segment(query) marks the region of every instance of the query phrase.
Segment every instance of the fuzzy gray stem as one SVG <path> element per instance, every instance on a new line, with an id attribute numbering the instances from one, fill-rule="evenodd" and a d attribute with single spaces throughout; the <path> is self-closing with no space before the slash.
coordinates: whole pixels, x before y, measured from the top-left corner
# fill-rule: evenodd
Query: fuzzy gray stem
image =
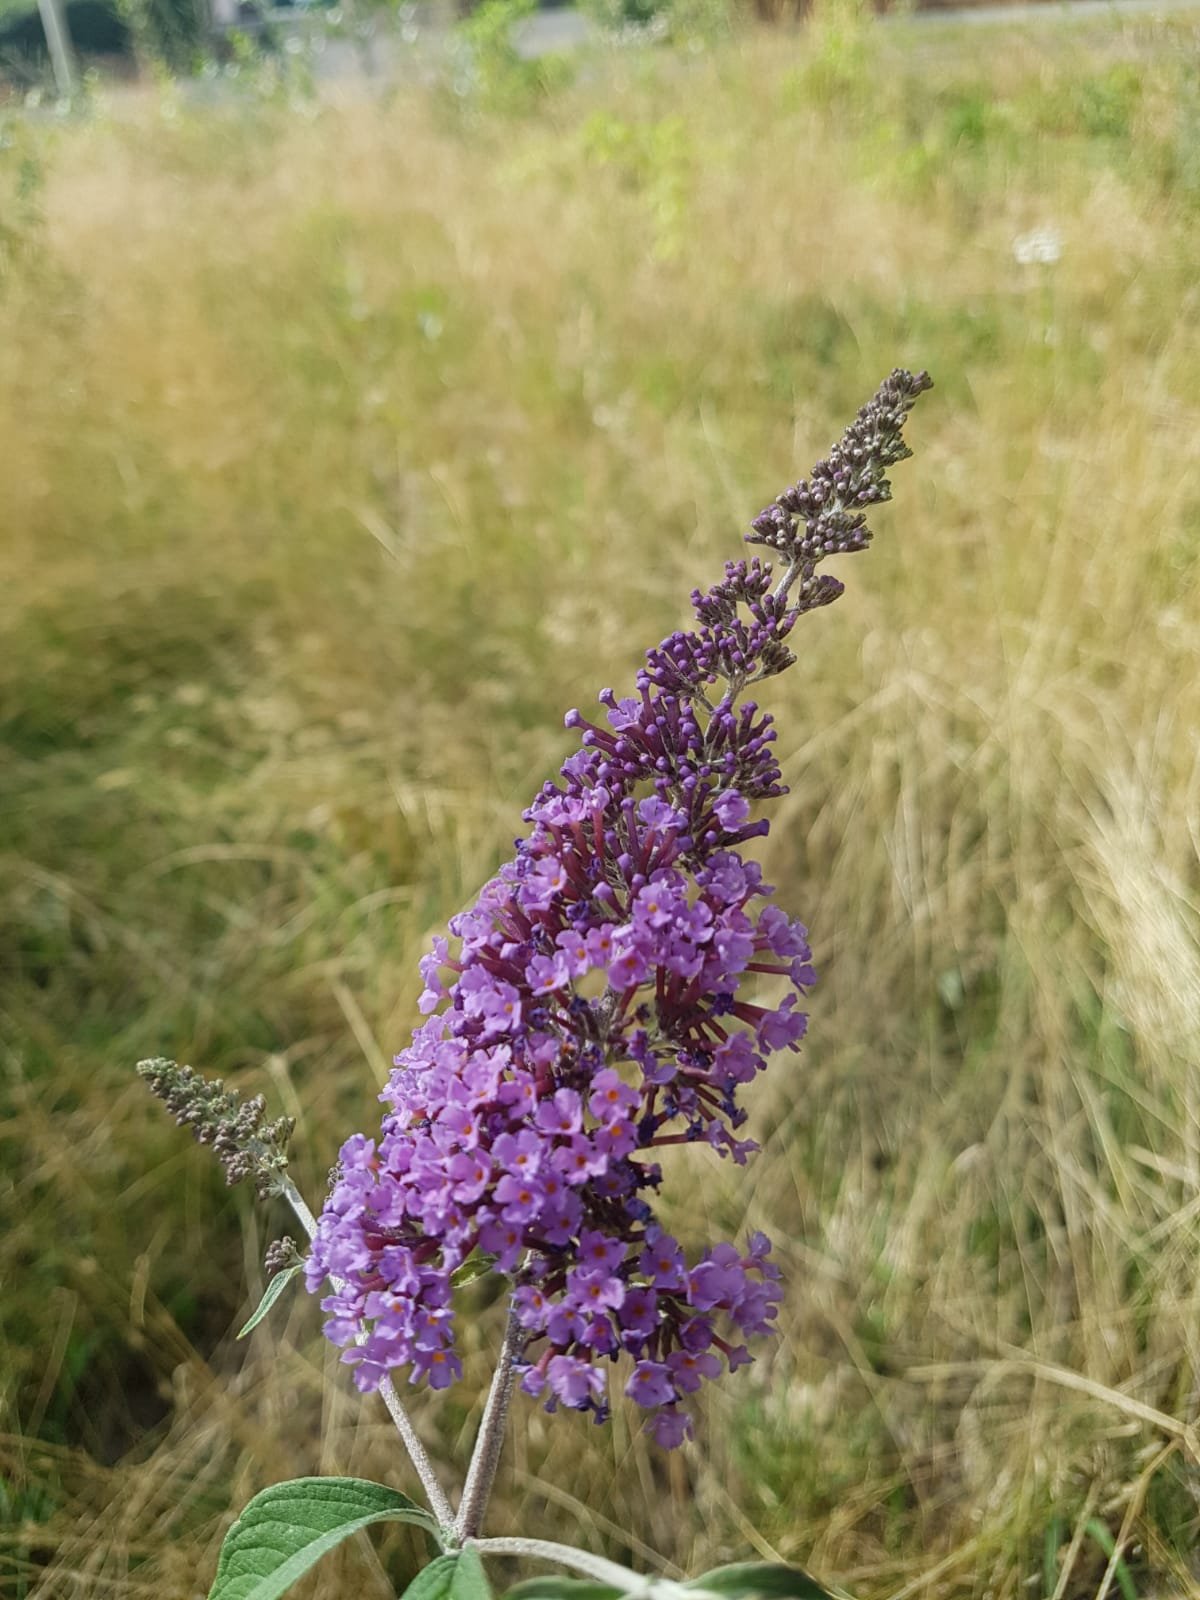
<path id="1" fill-rule="evenodd" d="M 406 1414 L 390 1378 L 385 1378 L 379 1391 L 400 1435 L 424 1488 L 430 1507 L 441 1528 L 450 1529 L 454 1523 L 454 1513 L 421 1441 Z"/>
<path id="2" fill-rule="evenodd" d="M 317 1227 L 316 1219 L 294 1182 L 285 1173 L 281 1173 L 278 1182 L 279 1193 L 287 1200 L 301 1225 L 311 1240 L 315 1235 Z"/>
<path id="3" fill-rule="evenodd" d="M 525 1343 L 525 1334 L 516 1318 L 514 1305 L 511 1301 L 501 1353 L 493 1378 L 467 1476 L 455 1529 L 461 1541 L 474 1538 L 481 1527 L 495 1479 L 503 1449 L 508 1413 L 515 1384 L 517 1362 Z"/>
<path id="4" fill-rule="evenodd" d="M 573 1569 L 639 1600 L 673 1600 L 687 1595 L 687 1600 L 703 1600 L 702 1591 L 685 1590 L 683 1586 L 670 1580 L 635 1573 L 602 1557 L 552 1542 L 522 1537 L 471 1539 L 472 1546 L 484 1554 L 515 1556 L 550 1562 Z"/>
<path id="5" fill-rule="evenodd" d="M 441 1528 L 448 1529 L 454 1527 L 454 1514 L 426 1451 L 405 1412 L 390 1378 L 385 1378 L 379 1391 L 398 1431 L 425 1491 L 431 1509 Z M 283 1172 L 278 1181 L 278 1191 L 288 1201 L 301 1225 L 311 1239 L 315 1234 L 318 1223 L 293 1181 Z M 330 1278 L 336 1289 L 344 1287 L 338 1279 Z"/>
<path id="6" fill-rule="evenodd" d="M 780 603 L 785 599 L 801 570 L 801 564 L 793 561 L 789 563 L 788 567 L 780 578 L 772 592 L 772 599 Z"/>

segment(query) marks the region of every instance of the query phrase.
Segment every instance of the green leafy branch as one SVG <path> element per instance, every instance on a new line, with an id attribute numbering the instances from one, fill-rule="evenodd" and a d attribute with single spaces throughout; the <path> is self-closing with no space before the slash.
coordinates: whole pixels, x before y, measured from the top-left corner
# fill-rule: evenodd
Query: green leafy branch
<path id="1" fill-rule="evenodd" d="M 360 1479 L 312 1477 L 272 1485 L 252 1498 L 225 1538 L 209 1600 L 277 1600 L 322 1557 L 353 1534 L 382 1521 L 404 1522 L 422 1528 L 440 1550 L 405 1589 L 402 1600 L 494 1600 L 482 1557 L 522 1557 L 556 1564 L 585 1574 L 584 1578 L 538 1577 L 509 1589 L 504 1600 L 833 1600 L 833 1596 L 802 1569 L 784 1564 L 746 1563 L 719 1568 L 686 1583 L 638 1574 L 593 1554 L 547 1541 L 519 1538 L 470 1539 L 459 1547 L 454 1529 L 441 1527 L 433 1516 L 403 1494 L 387 1486 Z"/>

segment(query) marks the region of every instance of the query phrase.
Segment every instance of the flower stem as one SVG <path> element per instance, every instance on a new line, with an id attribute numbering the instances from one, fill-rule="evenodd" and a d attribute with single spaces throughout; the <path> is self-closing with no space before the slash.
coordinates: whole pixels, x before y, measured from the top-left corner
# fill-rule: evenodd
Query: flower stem
<path id="1" fill-rule="evenodd" d="M 440 1526 L 448 1530 L 455 1526 L 454 1514 L 427 1453 L 406 1413 L 390 1379 L 386 1377 L 380 1387 L 380 1392 L 425 1491 L 430 1507 Z M 290 1204 L 298 1220 L 311 1239 L 315 1235 L 317 1224 L 314 1216 L 294 1182 L 283 1172 L 277 1182 L 278 1191 Z M 339 1280 L 331 1278 L 335 1288 L 343 1287 Z"/>
<path id="2" fill-rule="evenodd" d="M 487 1555 L 526 1557 L 550 1562 L 573 1569 L 639 1600 L 650 1600 L 654 1597 L 688 1596 L 688 1600 L 698 1600 L 699 1591 L 685 1590 L 683 1586 L 671 1580 L 636 1573 L 602 1557 L 553 1542 L 523 1537 L 500 1537 L 471 1539 L 472 1546 Z"/>
<path id="3" fill-rule="evenodd" d="M 501 1353 L 493 1378 L 467 1476 L 456 1524 L 456 1531 L 460 1540 L 474 1538 L 480 1529 L 493 1486 L 503 1448 L 507 1418 L 516 1378 L 516 1363 L 526 1342 L 526 1335 L 516 1317 L 511 1301 Z"/>
<path id="4" fill-rule="evenodd" d="M 278 1181 L 279 1191 L 291 1206 L 298 1220 L 310 1239 L 315 1236 L 317 1226 L 316 1219 L 296 1185 L 286 1173 L 282 1173 Z"/>

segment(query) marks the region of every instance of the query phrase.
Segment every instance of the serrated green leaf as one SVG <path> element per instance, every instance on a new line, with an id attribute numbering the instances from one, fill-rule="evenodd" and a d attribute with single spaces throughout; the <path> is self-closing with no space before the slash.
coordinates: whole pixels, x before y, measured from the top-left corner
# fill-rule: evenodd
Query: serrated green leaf
<path id="1" fill-rule="evenodd" d="M 401 1600 L 492 1600 L 492 1592 L 478 1554 L 470 1547 L 437 1557 L 418 1574 L 404 1592 Z"/>
<path id="2" fill-rule="evenodd" d="M 618 1600 L 625 1590 L 590 1579 L 572 1579 L 546 1576 L 522 1581 L 505 1592 L 503 1600 Z M 644 1585 L 644 1580 L 631 1573 L 631 1584 Z"/>
<path id="3" fill-rule="evenodd" d="M 292 1480 L 264 1489 L 250 1501 L 226 1536 L 208 1600 L 276 1600 L 323 1556 L 355 1532 L 373 1523 L 392 1520 L 415 1523 L 437 1538 L 439 1529 L 431 1514 L 394 1489 L 365 1480 L 317 1477 Z M 483 1600 L 465 1594 L 453 1600 Z"/>
<path id="4" fill-rule="evenodd" d="M 721 1567 L 688 1582 L 684 1587 L 720 1596 L 725 1600 L 834 1600 L 833 1596 L 804 1570 L 787 1564 L 746 1562 Z"/>
<path id="5" fill-rule="evenodd" d="M 287 1285 L 305 1267 L 302 1261 L 282 1269 L 271 1279 L 255 1311 L 236 1336 L 239 1340 L 246 1337 L 264 1318 L 278 1299 Z"/>

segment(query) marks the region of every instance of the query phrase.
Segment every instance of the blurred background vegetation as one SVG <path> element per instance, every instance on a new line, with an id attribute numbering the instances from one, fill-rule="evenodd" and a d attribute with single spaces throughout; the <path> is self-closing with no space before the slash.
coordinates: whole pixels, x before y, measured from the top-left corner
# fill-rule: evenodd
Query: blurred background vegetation
<path id="1" fill-rule="evenodd" d="M 594 50 L 553 68 L 519 60 L 492 12 L 457 75 L 319 97 L 273 70 L 208 106 L 166 83 L 63 120 L 7 113 L 0 136 L 0 1594 L 11 1599 L 203 1595 L 229 1518 L 254 1490 L 286 1475 L 339 1471 L 407 1482 L 383 1411 L 360 1406 L 300 1295 L 241 1345 L 232 1336 L 263 1288 L 262 1251 L 289 1222 L 232 1191 L 132 1077 L 139 1056 L 173 1054 L 297 1116 L 297 1179 L 315 1202 L 342 1137 L 377 1121 L 377 1092 L 415 1017 L 417 956 L 511 845 L 524 801 L 567 749 L 562 712 L 629 678 L 777 489 L 804 472 L 893 364 L 934 372 L 873 551 L 845 565 L 846 599 L 807 624 L 803 663 L 771 688 L 789 783 L 763 854 L 783 902 L 810 920 L 821 973 L 807 1051 L 757 1086 L 753 1119 L 764 1153 L 744 1172 L 697 1159 L 676 1169 L 674 1218 L 689 1240 L 761 1226 L 777 1240 L 789 1296 L 774 1352 L 712 1396 L 695 1447 L 664 1458 L 620 1405 L 609 1429 L 520 1407 L 492 1527 L 582 1541 L 619 1558 L 695 1570 L 752 1553 L 801 1561 L 865 1598 L 1183 1596 L 1197 1592 L 1197 1387 L 1200 1380 L 1200 807 L 1200 35 L 1190 23 L 876 25 L 827 9 L 803 32 L 749 32 L 683 12 L 674 47 Z M 479 1283 L 462 1388 L 415 1406 L 438 1460 L 461 1462 L 500 1329 Z M 403 1529 L 332 1557 L 304 1594 L 386 1596 L 418 1554 Z"/>

